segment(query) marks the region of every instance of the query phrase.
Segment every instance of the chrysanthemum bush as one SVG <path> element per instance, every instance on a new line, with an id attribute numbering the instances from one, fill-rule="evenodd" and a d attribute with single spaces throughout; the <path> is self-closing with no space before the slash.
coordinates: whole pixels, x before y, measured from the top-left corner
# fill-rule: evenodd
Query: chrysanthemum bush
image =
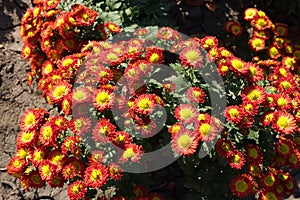
<path id="1" fill-rule="evenodd" d="M 22 20 L 21 35 L 24 42 L 22 53 L 24 59 L 29 59 L 32 68 L 28 78 L 30 83 L 35 79 L 47 102 L 58 108 L 60 115 L 52 116 L 42 108 L 30 108 L 22 115 L 20 125 L 21 131 L 17 138 L 16 153 L 7 166 L 8 173 L 18 178 L 25 189 L 44 187 L 47 183 L 50 187 L 62 187 L 68 185 L 68 195 L 70 199 L 167 199 L 169 194 L 153 187 L 154 170 L 166 171 L 167 183 L 174 183 L 176 176 L 184 177 L 184 183 L 177 187 L 185 187 L 186 194 L 176 193 L 177 198 L 196 199 L 284 199 L 294 192 L 296 185 L 290 173 L 300 165 L 300 148 L 299 71 L 300 49 L 285 38 L 287 31 L 286 25 L 272 22 L 263 11 L 250 8 L 245 11 L 244 18 L 253 27 L 248 42 L 252 51 L 250 60 L 244 60 L 228 49 L 219 45 L 218 39 L 210 35 L 203 38 L 189 38 L 168 27 L 159 28 L 155 27 L 139 28 L 134 33 L 120 33 L 120 28 L 112 22 L 96 22 L 98 13 L 80 4 L 74 4 L 71 11 L 61 11 L 57 9 L 58 1 L 36 1 L 37 6 L 27 11 Z M 225 26 L 235 37 L 240 35 L 242 27 L 234 22 Z M 164 162 L 148 156 L 151 152 L 170 160 L 169 166 L 160 164 Z M 158 151 L 169 145 L 171 151 Z M 108 37 L 112 34 L 119 34 L 115 37 Z M 227 102 L 214 101 L 222 99 Z M 166 184 L 170 188 L 173 184 Z"/>

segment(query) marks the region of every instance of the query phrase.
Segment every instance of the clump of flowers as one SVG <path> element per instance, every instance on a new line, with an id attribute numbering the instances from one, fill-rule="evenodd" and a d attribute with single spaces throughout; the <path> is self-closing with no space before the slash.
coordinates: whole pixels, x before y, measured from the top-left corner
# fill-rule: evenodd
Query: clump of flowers
<path id="1" fill-rule="evenodd" d="M 252 53 L 252 60 L 245 60 L 237 56 L 227 48 L 220 46 L 218 39 L 212 36 L 185 39 L 179 32 L 167 27 L 158 28 L 152 27 L 138 29 L 133 33 L 125 33 L 126 38 L 111 39 L 106 37 L 105 28 L 115 34 L 120 32 L 120 27 L 109 21 L 92 29 L 98 13 L 78 4 L 73 5 L 71 12 L 62 12 L 54 7 L 58 4 L 45 1 L 49 4 L 39 3 L 36 8 L 28 10 L 22 21 L 22 35 L 24 42 L 22 54 L 25 59 L 30 58 L 32 68 L 31 75 L 38 77 L 39 89 L 43 90 L 45 99 L 61 109 L 60 116 L 51 116 L 43 109 L 28 109 L 22 116 L 20 125 L 21 131 L 17 139 L 17 150 L 7 167 L 8 173 L 18 178 L 25 189 L 43 187 L 47 184 L 52 187 L 60 187 L 68 183 L 68 195 L 70 199 L 163 199 L 165 194 L 159 194 L 155 189 L 149 190 L 151 184 L 140 185 L 126 169 L 134 169 L 138 166 L 148 170 L 152 161 L 147 161 L 147 154 L 170 144 L 171 152 L 164 152 L 165 156 L 179 159 L 175 164 L 167 168 L 170 172 L 182 174 L 187 177 L 186 184 L 188 195 L 195 194 L 205 196 L 205 185 L 209 185 L 206 178 L 212 178 L 214 173 L 219 173 L 215 178 L 226 176 L 232 181 L 214 184 L 224 184 L 231 191 L 230 198 L 234 196 L 241 198 L 257 196 L 261 199 L 281 199 L 290 196 L 296 187 L 290 170 L 300 167 L 299 140 L 300 121 L 299 112 L 299 57 L 296 49 L 286 38 L 286 26 L 282 24 L 274 24 L 265 13 L 254 8 L 247 9 L 244 14 L 244 18 L 254 28 L 248 43 Z M 101 36 L 98 40 L 88 41 L 79 37 L 83 27 L 89 27 Z M 236 37 L 242 33 L 242 28 L 237 21 L 230 21 L 224 27 Z M 221 101 L 217 106 L 214 100 L 223 97 L 225 101 L 221 109 Z M 66 41 L 73 41 L 73 47 L 67 45 Z M 164 184 L 171 188 L 173 181 L 170 177 L 170 184 Z M 207 158 L 200 158 L 204 152 Z"/>

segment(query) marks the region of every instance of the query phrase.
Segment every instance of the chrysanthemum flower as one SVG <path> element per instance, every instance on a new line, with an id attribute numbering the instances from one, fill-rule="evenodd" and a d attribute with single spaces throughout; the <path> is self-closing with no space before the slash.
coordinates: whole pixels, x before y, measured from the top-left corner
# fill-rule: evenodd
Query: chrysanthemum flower
<path id="1" fill-rule="evenodd" d="M 272 25 L 272 23 L 267 16 L 257 16 L 259 17 L 255 17 L 252 21 L 251 19 L 251 24 L 255 29 L 260 30 L 265 30 L 271 27 Z"/>
<path id="2" fill-rule="evenodd" d="M 150 47 L 146 48 L 146 53 L 145 57 L 147 61 L 151 63 L 155 63 L 160 64 L 164 62 L 164 60 L 163 49 L 162 49 L 158 47 L 152 46 L 154 47 Z"/>
<path id="3" fill-rule="evenodd" d="M 243 33 L 243 29 L 242 27 L 238 22 L 234 21 L 234 23 L 231 23 L 228 27 L 228 32 L 229 32 L 234 36 L 236 37 L 242 34 Z"/>
<path id="4" fill-rule="evenodd" d="M 236 150 L 231 150 L 233 151 L 229 151 L 226 156 L 226 160 L 228 164 L 229 164 L 231 168 L 236 169 L 242 169 L 242 168 L 245 164 L 245 160 L 244 156 L 240 151 Z"/>
<path id="5" fill-rule="evenodd" d="M 275 23 L 275 34 L 281 37 L 285 37 L 288 33 L 288 26 L 287 24 L 279 23 Z"/>
<path id="6" fill-rule="evenodd" d="M 179 55 L 181 62 L 184 66 L 190 67 L 194 67 L 198 68 L 202 66 L 203 61 L 203 57 L 199 49 L 198 49 L 194 47 L 187 47 L 183 49 L 182 49 Z"/>
<path id="7" fill-rule="evenodd" d="M 114 97 L 115 95 L 111 92 L 107 90 L 103 89 L 99 89 L 95 91 L 94 96 L 94 106 L 98 111 L 102 112 L 106 110 L 111 108 L 114 101 Z"/>
<path id="8" fill-rule="evenodd" d="M 265 39 L 264 39 L 260 37 L 255 36 L 251 37 L 251 38 L 248 43 L 250 47 L 254 52 L 258 52 L 263 50 L 265 47 Z"/>
<path id="9" fill-rule="evenodd" d="M 296 129 L 296 122 L 294 116 L 289 113 L 281 111 L 280 111 L 276 113 L 275 114 L 272 124 L 272 128 L 280 133 L 288 135 L 293 133 Z"/>
<path id="10" fill-rule="evenodd" d="M 62 153 L 67 156 L 68 156 L 68 153 L 74 154 L 76 154 L 77 149 L 78 145 L 82 142 L 82 138 L 76 135 L 75 136 L 71 136 L 65 137 L 62 144 L 61 145 Z M 77 155 L 73 155 L 75 156 Z"/>
<path id="11" fill-rule="evenodd" d="M 133 192 L 136 198 L 137 197 L 146 197 L 147 195 L 147 190 L 144 186 L 140 185 L 134 185 Z"/>
<path id="12" fill-rule="evenodd" d="M 290 94 L 294 92 L 296 87 L 296 84 L 292 77 L 287 76 L 289 77 L 280 78 L 277 82 L 277 88 L 280 92 L 284 92 L 286 94 Z"/>
<path id="13" fill-rule="evenodd" d="M 68 164 L 65 164 L 61 172 L 64 179 L 66 180 L 70 180 L 77 176 L 76 170 L 75 166 L 71 163 L 66 163 Z"/>
<path id="14" fill-rule="evenodd" d="M 216 37 L 212 36 L 206 36 L 200 40 L 201 43 L 201 47 L 205 49 L 206 50 L 207 50 L 213 47 L 218 47 L 218 39 Z"/>
<path id="15" fill-rule="evenodd" d="M 36 131 L 21 131 L 18 136 L 17 139 L 17 143 L 16 145 L 20 147 L 27 146 L 32 146 L 35 142 L 37 138 L 38 135 L 37 135 Z"/>
<path id="16" fill-rule="evenodd" d="M 85 117 L 80 117 L 78 118 L 73 119 L 75 120 L 71 120 L 72 125 L 71 125 L 70 129 L 76 134 L 80 136 L 81 136 L 88 132 L 91 126 L 91 122 L 89 118 Z"/>
<path id="17" fill-rule="evenodd" d="M 44 76 L 49 75 L 52 71 L 53 73 L 53 71 L 55 67 L 54 63 L 49 60 L 45 60 L 47 61 L 43 62 L 42 69 L 42 75 Z"/>
<path id="18" fill-rule="evenodd" d="M 41 143 L 42 144 L 46 146 L 55 145 L 55 142 L 59 133 L 57 129 L 52 123 L 48 122 L 46 122 L 41 128 L 40 130 L 39 139 Z"/>
<path id="19" fill-rule="evenodd" d="M 108 167 L 109 177 L 113 179 L 114 180 L 121 180 L 122 176 L 123 176 L 121 167 L 117 164 L 110 164 Z"/>
<path id="20" fill-rule="evenodd" d="M 48 160 L 44 160 L 39 164 L 38 168 L 40 175 L 42 179 L 42 180 L 47 181 L 51 181 L 54 176 L 56 172 L 55 172 L 56 170 L 55 165 L 51 163 L 52 162 Z"/>
<path id="21" fill-rule="evenodd" d="M 65 181 L 61 174 L 60 173 L 56 175 L 53 176 L 55 177 L 51 178 L 53 179 L 47 182 L 50 187 L 53 188 L 63 188 Z"/>
<path id="22" fill-rule="evenodd" d="M 271 110 L 267 111 L 261 116 L 261 117 L 260 121 L 263 126 L 267 126 L 271 124 L 274 118 L 275 111 Z"/>
<path id="23" fill-rule="evenodd" d="M 258 146 L 253 144 L 249 144 L 246 148 L 246 152 L 247 160 L 250 164 L 261 164 L 263 159 L 263 157 L 261 151 Z"/>
<path id="24" fill-rule="evenodd" d="M 150 200 L 164 200 L 164 199 L 162 195 L 155 192 L 152 192 L 152 194 L 151 192 L 147 198 Z"/>
<path id="25" fill-rule="evenodd" d="M 205 93 L 201 88 L 197 87 L 193 87 L 189 88 L 186 92 L 186 95 L 189 100 L 194 103 L 199 103 L 203 104 L 205 101 L 206 94 Z"/>
<path id="26" fill-rule="evenodd" d="M 174 123 L 168 130 L 169 134 L 170 132 L 172 136 L 170 137 L 174 137 L 180 130 L 180 129 L 184 128 L 183 127 L 181 123 Z"/>
<path id="27" fill-rule="evenodd" d="M 258 104 L 254 103 L 256 102 L 247 101 L 243 101 L 241 106 L 239 107 L 241 108 L 243 113 L 246 115 L 255 116 L 258 112 L 258 108 L 259 108 Z"/>
<path id="28" fill-rule="evenodd" d="M 268 173 L 264 173 L 260 179 L 261 186 L 265 189 L 268 190 L 272 190 L 276 186 L 278 181 L 277 178 L 276 174 L 275 174 L 272 172 L 266 172 Z"/>
<path id="29" fill-rule="evenodd" d="M 246 174 L 241 174 L 232 179 L 230 184 L 231 192 L 236 196 L 243 198 L 255 193 L 256 191 L 257 184 L 253 179 L 252 177 Z"/>
<path id="30" fill-rule="evenodd" d="M 290 155 L 287 160 L 287 163 L 291 169 L 298 169 L 300 165 L 300 153 L 298 149 L 294 149 L 294 150 Z"/>
<path id="31" fill-rule="evenodd" d="M 22 48 L 21 54 L 24 60 L 26 60 L 30 58 L 32 56 L 34 49 L 32 46 L 33 45 L 31 45 L 27 43 L 27 44 L 25 43 Z"/>
<path id="32" fill-rule="evenodd" d="M 90 26 L 95 22 L 98 15 L 98 14 L 96 11 L 92 10 L 85 6 L 80 4 L 75 4 L 73 5 L 72 6 L 72 10 L 74 11 L 73 18 L 74 18 L 76 22 L 75 23 L 76 26 Z"/>
<path id="33" fill-rule="evenodd" d="M 295 57 L 285 56 L 284 58 L 283 56 L 282 63 L 287 69 L 291 69 L 294 70 L 295 66 L 297 63 L 297 62 Z"/>
<path id="34" fill-rule="evenodd" d="M 71 114 L 72 108 L 72 98 L 71 93 L 65 97 L 64 98 L 61 103 L 60 105 L 63 113 L 66 115 L 64 116 L 69 116 Z"/>
<path id="35" fill-rule="evenodd" d="M 29 187 L 36 188 L 43 188 L 45 185 L 45 181 L 43 181 L 38 171 L 32 171 L 28 174 L 29 182 Z"/>
<path id="36" fill-rule="evenodd" d="M 114 144 L 123 149 L 124 149 L 126 145 L 132 143 L 132 141 L 131 137 L 128 132 L 122 131 L 116 131 L 110 138 L 110 139 Z"/>
<path id="37" fill-rule="evenodd" d="M 247 69 L 248 67 L 248 72 L 246 74 L 246 78 L 249 80 L 254 83 L 264 79 L 264 74 L 261 68 L 257 65 L 253 63 L 249 62 L 246 64 L 248 65 Z"/>
<path id="38" fill-rule="evenodd" d="M 248 168 L 247 170 L 250 176 L 251 175 L 252 177 L 256 177 L 259 178 L 262 174 L 262 170 L 259 164 L 248 164 Z"/>
<path id="39" fill-rule="evenodd" d="M 90 101 L 91 99 L 91 93 L 89 89 L 85 87 L 79 87 L 75 89 L 74 89 L 72 93 L 72 98 L 75 103 L 85 103 Z"/>
<path id="40" fill-rule="evenodd" d="M 47 154 L 47 152 L 45 148 L 39 148 L 35 149 L 32 155 L 32 160 L 31 160 L 34 166 L 35 164 L 36 168 L 40 163 L 40 162 L 46 158 Z"/>
<path id="41" fill-rule="evenodd" d="M 99 163 L 95 163 L 86 168 L 84 178 L 84 180 L 87 186 L 93 188 L 101 188 L 107 181 L 109 177 L 107 176 L 109 176 L 107 167 Z"/>
<path id="42" fill-rule="evenodd" d="M 195 131 L 188 130 L 183 128 L 184 129 L 180 129 L 178 133 L 172 138 L 171 142 L 171 146 L 174 152 L 180 155 L 182 155 L 186 156 L 191 155 L 195 153 L 198 146 L 198 142 L 199 142 L 197 135 Z"/>
<path id="43" fill-rule="evenodd" d="M 248 66 L 244 61 L 239 58 L 235 57 L 230 57 L 232 58 L 228 58 L 227 61 L 231 70 L 235 72 L 239 75 L 242 74 L 246 74 L 248 70 Z"/>
<path id="44" fill-rule="evenodd" d="M 291 102 L 292 100 L 289 95 L 283 94 L 275 94 L 274 97 L 274 106 L 279 110 L 283 110 L 287 111 L 291 109 Z"/>
<path id="45" fill-rule="evenodd" d="M 294 151 L 295 145 L 291 140 L 285 138 L 281 138 L 280 140 L 275 143 L 275 151 L 284 158 L 288 158 Z"/>
<path id="46" fill-rule="evenodd" d="M 235 148 L 233 144 L 230 140 L 218 139 L 216 143 L 216 150 L 219 156 L 222 157 L 226 157 L 228 153 L 234 149 Z"/>
<path id="47" fill-rule="evenodd" d="M 112 135 L 113 135 L 116 130 L 116 126 L 111 123 L 109 119 L 107 119 L 103 118 L 98 121 L 93 130 L 93 138 L 95 141 L 102 142 L 107 142 Z"/>
<path id="48" fill-rule="evenodd" d="M 20 176 L 22 172 L 23 172 L 25 168 L 27 163 L 25 159 L 15 155 L 9 162 L 7 166 L 7 173 L 11 175 L 16 177 Z"/>
<path id="49" fill-rule="evenodd" d="M 147 115 L 151 113 L 154 109 L 156 104 L 155 101 L 151 95 L 147 94 L 143 94 L 138 97 L 138 98 L 134 100 L 134 104 L 132 109 L 137 113 L 143 115 Z"/>
<path id="50" fill-rule="evenodd" d="M 65 82 L 58 82 L 58 83 L 54 85 L 52 89 L 49 92 L 48 90 L 49 97 L 51 102 L 57 104 L 61 103 L 61 102 L 64 98 L 65 97 L 70 93 L 71 93 L 71 87 L 72 87 L 69 83 Z"/>
<path id="51" fill-rule="evenodd" d="M 156 37 L 163 40 L 171 40 L 173 38 L 173 34 L 174 30 L 172 28 L 168 27 L 163 27 L 159 28 L 157 32 L 157 36 Z"/>
<path id="52" fill-rule="evenodd" d="M 266 93 L 264 88 L 260 86 L 248 86 L 247 88 L 246 86 L 242 92 L 242 97 L 243 101 L 251 101 L 255 103 L 260 104 L 264 102 L 266 98 Z"/>
<path id="53" fill-rule="evenodd" d="M 58 172 L 61 170 L 66 159 L 65 155 L 62 153 L 60 149 L 56 149 L 49 152 L 49 153 L 47 157 L 47 158 L 51 163 L 55 165 L 56 169 L 57 173 Z"/>
<path id="54" fill-rule="evenodd" d="M 236 105 L 231 105 L 233 106 L 229 106 L 225 109 L 224 114 L 226 118 L 227 121 L 231 121 L 232 123 L 237 124 L 240 122 L 243 117 L 244 114 L 243 113 L 240 107 Z"/>
<path id="55" fill-rule="evenodd" d="M 84 199 L 87 192 L 87 189 L 85 185 L 84 181 L 80 180 L 78 180 L 69 185 L 67 190 L 68 194 L 68 196 L 70 199 L 71 200 L 77 200 Z"/>
<path id="56" fill-rule="evenodd" d="M 137 145 L 134 143 L 132 143 L 125 146 L 125 150 L 121 152 L 122 156 L 121 154 L 120 160 L 121 162 L 125 162 L 131 160 L 129 161 L 135 162 L 139 162 L 144 152 L 141 145 Z"/>
<path id="57" fill-rule="evenodd" d="M 39 129 L 41 125 L 44 120 L 44 116 L 46 113 L 47 112 L 43 109 L 37 109 L 29 108 L 31 109 L 27 109 L 25 113 L 21 116 L 20 125 L 21 130 L 24 131 L 33 131 Z"/>
<path id="58" fill-rule="evenodd" d="M 255 18 L 256 18 L 258 14 L 258 10 L 255 8 L 247 8 L 244 12 L 244 19 L 247 21 L 251 21 Z"/>
<path id="59" fill-rule="evenodd" d="M 139 36 L 147 35 L 149 32 L 147 28 L 138 28 L 134 33 L 134 35 Z"/>
<path id="60" fill-rule="evenodd" d="M 102 163 L 105 159 L 105 155 L 104 151 L 100 150 L 93 150 L 91 153 L 91 154 L 88 159 L 89 159 L 89 163 Z"/>
<path id="61" fill-rule="evenodd" d="M 174 115 L 176 119 L 185 123 L 192 123 L 196 121 L 198 115 L 198 111 L 196 109 L 194 105 L 188 104 L 180 104 L 180 105 L 176 107 L 174 111 Z"/>
<path id="62" fill-rule="evenodd" d="M 222 59 L 222 56 L 220 52 L 220 49 L 218 48 L 212 48 L 207 52 L 206 59 L 207 57 L 208 61 L 213 62 L 219 60 L 221 57 Z"/>
<path id="63" fill-rule="evenodd" d="M 198 132 L 198 136 L 200 141 L 205 141 L 205 142 L 209 141 L 213 141 L 218 135 L 218 131 L 216 127 L 213 123 L 205 122 L 203 123 L 199 123 L 196 128 L 197 132 Z"/>
<path id="64" fill-rule="evenodd" d="M 227 61 L 225 60 L 227 59 L 222 59 L 218 61 L 217 62 L 217 67 L 218 65 L 217 69 L 218 73 L 222 76 L 225 76 L 229 71 L 229 65 Z"/>
<path id="65" fill-rule="evenodd" d="M 274 45 L 270 45 L 267 51 L 268 54 L 270 58 L 275 60 L 278 59 L 281 55 L 280 50 Z"/>
<path id="66" fill-rule="evenodd" d="M 105 24 L 104 22 L 104 27 L 105 27 L 112 33 L 116 34 L 120 33 L 120 27 L 114 23 L 112 22 L 106 22 Z"/>
<path id="67" fill-rule="evenodd" d="M 267 190 L 260 190 L 259 197 L 260 195 L 260 200 L 278 200 L 283 199 L 279 196 L 277 196 L 279 195 L 275 192 Z"/>

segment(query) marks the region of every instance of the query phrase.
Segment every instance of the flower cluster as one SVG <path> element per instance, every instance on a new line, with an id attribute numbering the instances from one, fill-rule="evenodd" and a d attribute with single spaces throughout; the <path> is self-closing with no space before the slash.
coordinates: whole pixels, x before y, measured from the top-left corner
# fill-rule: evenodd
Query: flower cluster
<path id="1" fill-rule="evenodd" d="M 32 68 L 31 76 L 38 76 L 38 85 L 47 101 L 59 107 L 62 111 L 59 116 L 51 116 L 43 109 L 28 109 L 21 119 L 21 131 L 17 139 L 17 152 L 8 165 L 8 173 L 18 178 L 25 189 L 43 187 L 46 183 L 52 187 L 61 187 L 67 182 L 69 199 L 90 199 L 99 195 L 99 191 L 118 183 L 132 185 L 131 195 L 121 190 L 112 199 L 164 199 L 162 195 L 130 182 L 124 172 L 126 167 L 141 163 L 146 153 L 154 151 L 164 145 L 170 144 L 174 158 L 180 158 L 185 163 L 196 161 L 192 166 L 196 168 L 201 159 L 197 157 L 207 147 L 216 145 L 212 152 L 207 152 L 212 162 L 218 161 L 233 172 L 230 187 L 232 194 L 240 198 L 257 195 L 262 199 L 281 199 L 290 196 L 296 187 L 289 170 L 300 167 L 300 114 L 299 77 L 300 49 L 285 38 L 287 31 L 286 25 L 272 22 L 263 11 L 252 8 L 247 9 L 244 14 L 244 20 L 249 21 L 253 30 L 248 43 L 252 51 L 250 60 L 240 58 L 227 48 L 221 46 L 217 38 L 212 36 L 200 38 L 185 38 L 178 32 L 168 27 L 156 28 L 151 27 L 138 29 L 133 33 L 120 33 L 120 27 L 110 22 L 95 26 L 97 13 L 79 4 L 73 4 L 71 12 L 62 12 L 56 8 L 60 1 L 37 1 L 37 7 L 27 11 L 22 20 L 21 32 L 24 43 L 22 54 L 25 59 L 30 59 Z M 242 34 L 242 28 L 237 21 L 230 21 L 225 24 L 226 30 L 236 36 Z M 90 28 L 102 35 L 99 40 L 86 41 L 79 35 Z M 217 97 L 226 96 L 226 106 L 220 110 L 213 100 Z M 107 38 L 105 28 L 114 34 L 119 33 L 117 40 Z M 224 79 L 223 83 L 217 81 L 216 76 Z M 214 80 L 208 84 L 204 80 Z M 224 83 L 225 90 L 220 89 Z"/>

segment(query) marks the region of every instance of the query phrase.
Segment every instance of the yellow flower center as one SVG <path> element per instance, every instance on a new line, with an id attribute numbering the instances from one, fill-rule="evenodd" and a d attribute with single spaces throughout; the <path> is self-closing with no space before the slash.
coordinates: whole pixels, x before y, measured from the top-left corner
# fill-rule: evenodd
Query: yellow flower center
<path id="1" fill-rule="evenodd" d="M 27 142 L 31 141 L 33 137 L 33 133 L 31 132 L 25 132 L 27 133 L 23 133 L 22 136 L 22 141 Z"/>
<path id="2" fill-rule="evenodd" d="M 81 101 L 79 100 L 84 100 L 86 97 L 85 92 L 80 90 L 78 91 L 77 91 L 73 94 L 73 98 L 76 100 Z"/>
<path id="3" fill-rule="evenodd" d="M 200 133 L 205 136 L 210 134 L 212 132 L 212 128 L 210 124 L 206 123 L 205 123 L 201 125 L 199 129 Z"/>
<path id="4" fill-rule="evenodd" d="M 82 16 L 82 18 L 84 21 L 88 21 L 90 18 L 90 16 L 86 13 L 85 12 Z"/>
<path id="5" fill-rule="evenodd" d="M 185 134 L 181 135 L 178 139 L 177 142 L 180 148 L 187 149 L 192 145 L 193 140 L 189 135 Z"/>
<path id="6" fill-rule="evenodd" d="M 250 65 L 249 70 L 251 76 L 255 76 L 257 73 L 257 69 L 255 67 L 251 66 Z"/>
<path id="7" fill-rule="evenodd" d="M 198 61 L 196 60 L 200 57 L 199 56 L 198 52 L 191 50 L 187 52 L 186 53 L 185 55 L 186 57 L 189 62 L 193 62 Z"/>
<path id="8" fill-rule="evenodd" d="M 22 163 L 19 159 L 15 159 L 17 160 L 14 160 L 13 165 L 16 169 L 17 168 L 21 167 Z"/>
<path id="9" fill-rule="evenodd" d="M 54 93 L 53 93 L 55 98 L 59 98 L 63 96 L 65 93 L 66 95 L 66 87 L 64 86 L 59 86 L 55 88 Z"/>
<path id="10" fill-rule="evenodd" d="M 275 56 L 279 54 L 278 49 L 275 47 L 271 47 L 270 50 L 270 54 L 273 56 Z"/>
<path id="11" fill-rule="evenodd" d="M 82 190 L 82 185 L 80 184 L 76 184 L 78 185 L 74 185 L 72 188 L 72 193 L 75 194 L 79 194 Z"/>
<path id="12" fill-rule="evenodd" d="M 118 56 L 114 53 L 110 53 L 107 55 L 107 59 L 111 61 L 115 61 L 118 60 Z"/>
<path id="13" fill-rule="evenodd" d="M 280 116 L 277 121 L 277 124 L 279 127 L 284 129 L 290 126 L 290 123 L 287 117 L 283 116 Z"/>
<path id="14" fill-rule="evenodd" d="M 298 158 L 293 154 L 289 157 L 289 162 L 295 164 L 298 162 Z"/>
<path id="15" fill-rule="evenodd" d="M 50 126 L 48 126 L 43 129 L 42 134 L 44 138 L 44 139 L 48 139 L 51 138 L 52 134 L 53 134 L 52 129 Z"/>
<path id="16" fill-rule="evenodd" d="M 192 93 L 194 98 L 197 99 L 201 97 L 201 92 L 197 91 L 194 90 Z"/>
<path id="17" fill-rule="evenodd" d="M 115 142 L 119 144 L 123 144 L 126 140 L 126 137 L 123 135 L 119 135 L 115 138 Z"/>
<path id="18" fill-rule="evenodd" d="M 75 129 L 78 130 L 79 130 L 83 127 L 84 123 L 81 119 L 77 119 L 77 121 L 76 119 L 74 123 L 75 125 Z"/>
<path id="19" fill-rule="evenodd" d="M 248 189 L 248 185 L 245 181 L 241 180 L 238 180 L 235 185 L 236 186 L 236 190 L 239 192 L 243 193 Z"/>
<path id="20" fill-rule="evenodd" d="M 57 164 L 58 163 L 63 159 L 63 155 L 61 154 L 56 154 L 58 155 L 54 155 L 51 160 L 52 160 L 52 162 Z"/>
<path id="21" fill-rule="evenodd" d="M 133 158 L 136 154 L 132 148 L 129 148 L 125 150 L 123 154 L 123 158 L 128 159 Z"/>
<path id="22" fill-rule="evenodd" d="M 263 43 L 261 39 L 257 38 L 255 38 L 252 42 L 253 46 L 256 47 L 262 47 L 263 45 Z"/>
<path id="23" fill-rule="evenodd" d="M 253 89 L 255 90 L 250 91 L 247 95 L 249 99 L 253 101 L 253 100 L 257 100 L 260 99 L 261 95 L 260 91 Z"/>
<path id="24" fill-rule="evenodd" d="M 151 100 L 150 100 L 146 98 L 143 99 L 138 102 L 138 107 L 144 110 L 150 109 L 152 104 Z"/>
<path id="25" fill-rule="evenodd" d="M 70 59 L 65 59 L 62 63 L 63 66 L 68 66 L 73 63 L 73 60 L 69 58 Z"/>
<path id="26" fill-rule="evenodd" d="M 43 175 L 46 175 L 44 176 L 49 177 L 51 174 L 50 166 L 49 165 L 46 165 L 42 166 L 42 171 Z"/>
<path id="27" fill-rule="evenodd" d="M 42 152 L 38 152 L 34 153 L 34 160 L 37 161 L 41 161 L 44 157 L 44 153 Z"/>
<path id="28" fill-rule="evenodd" d="M 238 109 L 234 108 L 232 108 L 229 110 L 229 114 L 231 118 L 237 118 L 239 116 L 240 112 L 239 113 Z"/>
<path id="29" fill-rule="evenodd" d="M 285 98 L 281 97 L 277 100 L 277 105 L 280 106 L 286 106 L 288 102 L 287 101 Z"/>
<path id="30" fill-rule="evenodd" d="M 110 95 L 105 92 L 99 92 L 101 93 L 97 94 L 96 99 L 97 104 L 102 105 L 106 103 L 110 100 Z"/>
<path id="31" fill-rule="evenodd" d="M 266 26 L 267 24 L 268 23 L 264 20 L 266 19 L 260 18 L 256 21 L 256 24 L 262 27 Z"/>
<path id="32" fill-rule="evenodd" d="M 180 113 L 180 117 L 183 119 L 189 119 L 193 114 L 192 110 L 188 108 L 184 108 L 182 109 L 181 109 Z"/>
<path id="33" fill-rule="evenodd" d="M 291 86 L 290 82 L 286 81 L 283 81 L 280 83 L 280 87 L 284 89 L 288 89 L 292 87 Z"/>
<path id="34" fill-rule="evenodd" d="M 287 72 L 284 68 L 280 68 L 279 71 L 282 76 L 286 77 L 287 76 Z"/>
<path id="35" fill-rule="evenodd" d="M 233 157 L 233 161 L 232 159 L 233 163 L 238 164 L 241 162 L 241 157 L 237 154 L 236 153 Z"/>
<path id="36" fill-rule="evenodd" d="M 102 178 L 102 174 L 101 170 L 100 170 L 95 169 L 93 170 L 92 171 L 90 178 L 92 181 L 96 181 Z"/>
<path id="37" fill-rule="evenodd" d="M 28 127 L 29 126 L 35 123 L 35 117 L 33 113 L 29 113 L 29 115 L 28 113 L 25 119 L 25 123 Z"/>
<path id="38" fill-rule="evenodd" d="M 19 150 L 19 154 L 18 152 L 20 158 L 26 158 L 27 157 L 29 152 L 25 149 L 24 150 L 23 148 Z"/>
<path id="39" fill-rule="evenodd" d="M 157 62 L 159 59 L 159 55 L 156 53 L 154 53 L 150 56 L 149 61 L 152 62 Z"/>
<path id="40" fill-rule="evenodd" d="M 243 69 L 244 67 L 244 63 L 242 61 L 238 60 L 236 60 L 236 59 L 231 62 L 231 63 L 234 68 L 239 69 Z"/>

